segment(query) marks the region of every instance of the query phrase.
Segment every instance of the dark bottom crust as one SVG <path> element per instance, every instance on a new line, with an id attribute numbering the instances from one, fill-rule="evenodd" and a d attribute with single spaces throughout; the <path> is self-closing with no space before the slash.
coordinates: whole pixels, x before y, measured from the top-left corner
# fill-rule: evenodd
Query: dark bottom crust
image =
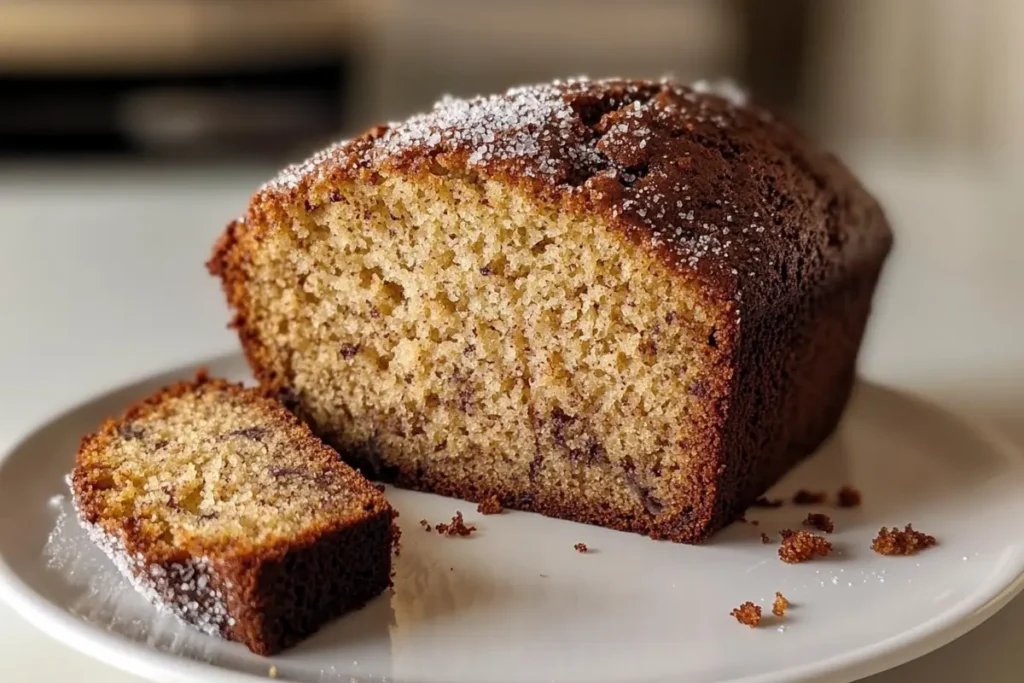
<path id="1" fill-rule="evenodd" d="M 431 493 L 477 503 L 497 497 L 503 508 L 537 513 L 551 517 L 649 536 L 653 539 L 692 544 L 703 543 L 717 530 L 738 518 L 764 489 L 760 489 L 751 499 L 726 515 L 710 522 L 702 521 L 693 510 L 680 510 L 673 514 L 660 516 L 662 520 L 669 518 L 669 522 L 656 522 L 654 516 L 621 509 L 608 505 L 594 504 L 561 496 L 549 491 L 518 491 L 488 486 L 478 482 L 453 481 L 438 473 L 411 471 L 393 467 L 381 468 L 376 460 L 366 458 L 362 451 L 341 450 L 343 459 L 372 479 L 392 484 L 401 488 Z M 819 441 L 805 446 L 789 455 L 789 461 L 795 463 L 814 452 L 831 432 L 831 428 L 824 431 Z M 775 482 L 774 478 L 765 488 Z"/>
<path id="2" fill-rule="evenodd" d="M 387 511 L 357 524 L 329 533 L 307 547 L 290 550 L 280 557 L 262 562 L 256 570 L 253 598 L 248 605 L 229 606 L 229 611 L 237 615 L 234 626 L 226 634 L 228 638 L 242 643 L 256 654 L 272 655 L 296 644 L 317 631 L 326 623 L 350 611 L 360 608 L 391 585 L 392 543 L 392 514 Z"/>

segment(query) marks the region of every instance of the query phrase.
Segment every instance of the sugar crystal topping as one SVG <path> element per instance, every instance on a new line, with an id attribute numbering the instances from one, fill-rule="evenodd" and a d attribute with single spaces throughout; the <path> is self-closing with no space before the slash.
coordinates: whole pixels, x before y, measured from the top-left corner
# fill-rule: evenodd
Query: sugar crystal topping
<path id="1" fill-rule="evenodd" d="M 762 278 L 783 282 L 782 263 L 767 256 L 780 251 L 768 245 L 779 241 L 787 223 L 779 208 L 808 206 L 810 199 L 790 193 L 785 177 L 807 176 L 815 168 L 815 185 L 834 173 L 796 134 L 750 103 L 745 92 L 729 81 L 682 84 L 672 81 L 591 80 L 583 78 L 509 89 L 502 94 L 463 99 L 444 97 L 432 110 L 349 141 L 337 143 L 304 162 L 286 169 L 264 189 L 289 192 L 306 184 L 313 186 L 328 172 L 378 171 L 432 163 L 441 154 L 487 177 L 502 176 L 535 184 L 557 197 L 582 197 L 593 210 L 604 211 L 630 234 L 662 252 L 681 267 L 710 274 L 730 289 L 737 317 L 745 283 Z M 835 214 L 824 218 L 840 225 L 845 218 Z"/>
<path id="2" fill-rule="evenodd" d="M 525 175 L 564 181 L 575 172 L 587 175 L 609 167 L 608 159 L 599 149 L 600 136 L 594 135 L 573 104 L 580 99 L 595 100 L 603 112 L 622 108 L 626 116 L 643 120 L 653 109 L 650 98 L 657 92 L 669 93 L 691 105 L 687 112 L 698 122 L 713 120 L 724 126 L 729 121 L 718 108 L 709 105 L 708 94 L 725 100 L 730 108 L 746 106 L 746 95 L 733 83 L 713 86 L 702 80 L 689 87 L 665 79 L 658 83 L 580 78 L 508 89 L 505 93 L 462 99 L 445 95 L 430 111 L 387 126 L 376 142 L 360 147 L 351 140 L 339 141 L 302 162 L 288 167 L 263 187 L 268 190 L 288 190 L 331 165 L 371 165 L 422 151 L 466 151 L 470 167 L 483 167 L 495 162 L 524 161 L 519 168 Z M 605 131 L 609 137 L 627 133 L 635 138 L 633 145 L 642 150 L 649 145 L 654 132 L 646 125 L 633 128 L 624 123 Z"/>
<path id="3" fill-rule="evenodd" d="M 601 163 L 601 157 L 592 141 L 582 134 L 582 124 L 565 97 L 563 84 L 557 83 L 513 88 L 504 94 L 473 98 L 469 100 L 446 97 L 436 104 L 433 111 L 413 117 L 404 123 L 393 126 L 375 151 L 375 155 L 398 156 L 423 146 L 470 150 L 468 161 L 469 166 L 479 166 L 502 160 L 530 159 L 533 163 L 523 168 L 528 175 L 555 176 L 567 163 L 577 167 L 595 167 Z"/>
<path id="4" fill-rule="evenodd" d="M 206 556 L 164 564 L 147 564 L 143 556 L 132 554 L 127 548 L 123 539 L 105 530 L 100 524 L 88 522 L 79 508 L 77 498 L 72 495 L 73 509 L 89 538 L 110 560 L 131 586 L 162 612 L 169 613 L 183 622 L 209 635 L 222 636 L 228 628 L 234 625 L 234 618 L 230 616 L 223 594 L 210 584 L 211 564 Z"/>

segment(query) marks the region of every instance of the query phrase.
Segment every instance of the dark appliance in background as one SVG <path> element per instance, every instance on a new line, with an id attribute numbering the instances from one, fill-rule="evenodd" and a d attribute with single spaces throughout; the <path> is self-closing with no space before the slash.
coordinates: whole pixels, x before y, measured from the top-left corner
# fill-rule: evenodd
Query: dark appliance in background
<path id="1" fill-rule="evenodd" d="M 320 144 L 344 126 L 344 102 L 350 71 L 346 60 L 333 57 L 329 60 L 282 65 L 231 66 L 183 73 L 75 74 L 0 75 L 0 155 L 17 157 L 89 155 L 172 158 L 190 157 L 277 158 Z"/>

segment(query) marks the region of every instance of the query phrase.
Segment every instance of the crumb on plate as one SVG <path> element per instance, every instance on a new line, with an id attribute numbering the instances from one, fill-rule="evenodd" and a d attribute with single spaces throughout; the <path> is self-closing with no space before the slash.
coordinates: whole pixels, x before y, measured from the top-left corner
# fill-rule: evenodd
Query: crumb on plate
<path id="1" fill-rule="evenodd" d="M 860 507 L 862 500 L 862 496 L 859 490 L 849 486 L 842 486 L 837 493 L 837 503 L 838 507 L 845 508 Z"/>
<path id="2" fill-rule="evenodd" d="M 489 515 L 500 514 L 504 509 L 499 498 L 496 496 L 491 496 L 480 502 L 477 508 L 477 512 L 484 515 Z"/>
<path id="3" fill-rule="evenodd" d="M 439 523 L 435 525 L 435 529 L 439 534 L 451 537 L 456 536 L 468 536 L 476 530 L 475 526 L 465 525 L 463 516 L 461 512 L 457 511 L 449 524 Z"/>
<path id="4" fill-rule="evenodd" d="M 778 552 L 780 559 L 784 562 L 792 564 L 801 563 L 812 559 L 816 556 L 826 557 L 832 550 L 832 545 L 827 539 L 804 530 L 796 531 L 787 529 L 780 532 L 783 539 Z"/>
<path id="5" fill-rule="evenodd" d="M 872 542 L 871 548 L 876 552 L 883 555 L 910 555 L 936 544 L 936 540 L 933 536 L 914 530 L 911 524 L 907 524 L 903 531 L 894 526 L 892 530 L 882 527 Z"/>
<path id="6" fill-rule="evenodd" d="M 754 604 L 753 602 L 748 601 L 743 603 L 738 607 L 733 609 L 730 613 L 740 623 L 751 627 L 752 628 L 757 627 L 760 623 L 762 610 L 760 606 Z"/>
<path id="7" fill-rule="evenodd" d="M 820 531 L 827 533 L 832 533 L 834 530 L 834 523 L 828 515 L 821 513 L 809 513 L 803 523 L 804 526 L 812 527 Z"/>
<path id="8" fill-rule="evenodd" d="M 800 489 L 793 495 L 792 502 L 797 505 L 802 505 L 821 504 L 825 502 L 827 498 L 826 492 L 809 491 L 805 489 Z"/>
<path id="9" fill-rule="evenodd" d="M 431 526 L 427 521 L 426 519 L 421 519 L 419 522 L 420 526 L 423 527 L 424 530 L 428 532 L 432 531 L 432 527 Z"/>
<path id="10" fill-rule="evenodd" d="M 787 608 L 790 606 L 790 602 L 781 594 L 783 593 L 777 591 L 775 594 L 775 599 L 772 608 L 772 613 L 778 617 L 783 617 Z"/>
<path id="11" fill-rule="evenodd" d="M 588 552 L 588 547 L 585 543 L 579 542 L 574 545 L 575 550 L 580 553 L 584 553 Z"/>
<path id="12" fill-rule="evenodd" d="M 756 499 L 752 505 L 752 507 L 767 508 L 777 508 L 783 505 L 783 499 L 769 499 L 763 496 Z"/>
<path id="13" fill-rule="evenodd" d="M 767 534 L 763 532 L 760 535 L 762 544 L 769 544 L 772 542 L 772 538 Z"/>

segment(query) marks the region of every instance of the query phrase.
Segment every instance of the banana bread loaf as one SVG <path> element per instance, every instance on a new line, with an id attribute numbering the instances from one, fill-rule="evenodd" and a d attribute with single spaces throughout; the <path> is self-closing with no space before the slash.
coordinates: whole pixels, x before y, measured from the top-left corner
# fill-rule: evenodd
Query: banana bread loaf
<path id="1" fill-rule="evenodd" d="M 281 174 L 255 194 L 244 216 L 228 226 L 208 265 L 221 278 L 248 361 L 257 377 L 351 462 L 377 477 L 408 487 L 479 501 L 496 497 L 501 505 L 686 542 L 698 542 L 728 522 L 833 430 L 847 401 L 875 285 L 892 240 L 879 206 L 839 161 L 733 90 L 648 81 L 591 81 L 586 79 L 519 88 L 488 98 L 442 100 L 432 111 L 333 146 Z"/>
<path id="2" fill-rule="evenodd" d="M 202 631 L 241 642 L 258 654 L 272 654 L 316 631 L 325 621 L 360 606 L 390 584 L 393 512 L 384 497 L 280 405 L 253 390 L 200 376 L 195 382 L 174 385 L 130 409 L 120 420 L 106 422 L 97 434 L 84 438 L 71 479 L 75 505 L 90 536 L 146 598 Z"/>

